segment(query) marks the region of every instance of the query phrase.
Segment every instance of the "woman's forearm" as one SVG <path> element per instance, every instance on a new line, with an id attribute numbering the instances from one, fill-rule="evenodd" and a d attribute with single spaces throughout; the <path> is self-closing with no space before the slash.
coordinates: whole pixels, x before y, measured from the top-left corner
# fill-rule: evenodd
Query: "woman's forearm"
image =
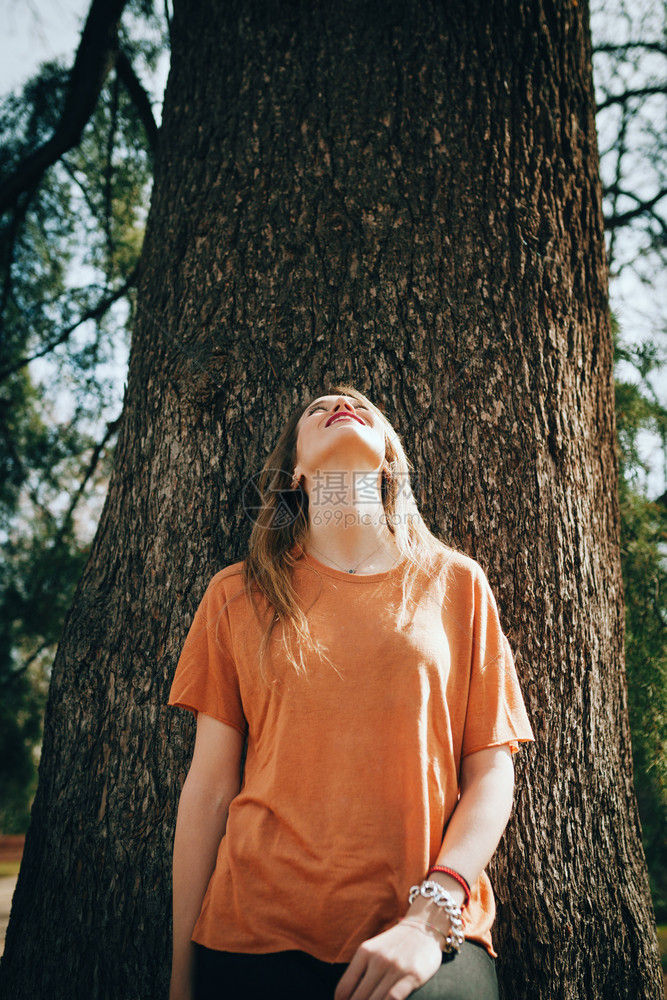
<path id="1" fill-rule="evenodd" d="M 186 779 L 180 796 L 173 850 L 173 953 L 170 997 L 174 1000 L 191 996 L 194 950 L 191 940 L 192 931 L 199 915 L 208 883 L 215 866 L 218 847 L 225 830 L 229 806 L 234 794 L 214 797 L 206 788 Z"/>
<path id="2" fill-rule="evenodd" d="M 462 767 L 462 786 L 459 800 L 447 826 L 442 845 L 434 864 L 447 866 L 462 875 L 472 887 L 495 852 L 511 814 L 514 785 L 514 770 L 509 747 L 499 747 L 481 751 L 463 760 Z M 434 873 L 433 878 L 444 886 L 459 905 L 463 904 L 465 893 L 457 881 L 442 873 Z M 411 908 L 418 912 L 424 911 L 424 905 L 418 898 Z"/>
<path id="3" fill-rule="evenodd" d="M 487 767 L 478 766 L 462 789 L 459 801 L 450 819 L 436 863 L 448 866 L 461 873 L 472 886 L 494 854 L 511 814 L 514 785 L 514 771 L 509 749 L 503 754 L 503 748 L 493 748 L 494 752 Z"/>
<path id="4" fill-rule="evenodd" d="M 418 896 L 408 909 L 409 920 L 402 921 L 361 945 L 336 988 L 335 1000 L 364 1000 L 371 996 L 408 996 L 408 991 L 428 981 L 441 965 L 443 939 L 450 931 L 449 919 L 428 899 Z M 514 779 L 509 747 L 491 747 L 470 755 L 461 764 L 459 801 L 451 817 L 436 861 L 456 871 L 471 883 L 477 879 L 495 851 L 511 811 Z M 459 905 L 463 903 L 465 893 L 460 884 L 449 876 L 438 873 L 431 876 L 446 888 Z"/>

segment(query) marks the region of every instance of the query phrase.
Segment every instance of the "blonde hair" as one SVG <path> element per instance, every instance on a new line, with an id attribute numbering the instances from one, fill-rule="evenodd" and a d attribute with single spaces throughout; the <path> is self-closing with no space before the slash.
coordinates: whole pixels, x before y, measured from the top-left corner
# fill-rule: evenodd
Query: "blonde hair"
<path id="1" fill-rule="evenodd" d="M 244 593 L 248 595 L 260 625 L 268 620 L 259 648 L 259 672 L 266 681 L 265 658 L 277 622 L 282 624 L 282 642 L 288 661 L 300 675 L 308 671 L 303 651 L 316 652 L 328 659 L 325 650 L 316 645 L 310 633 L 306 609 L 302 608 L 292 584 L 292 569 L 300 557 L 308 530 L 308 496 L 301 486 L 292 488 L 296 460 L 297 428 L 302 416 L 318 395 L 292 413 L 257 479 L 261 505 L 252 529 L 243 568 Z M 382 473 L 381 498 L 388 527 L 405 562 L 402 578 L 402 601 L 398 622 L 399 628 L 406 623 L 408 607 L 417 577 L 423 569 L 433 578 L 439 574 L 443 555 L 453 551 L 430 531 L 419 513 L 410 482 L 410 475 L 415 469 L 405 453 L 398 435 L 382 412 L 366 396 L 351 385 L 340 384 L 333 387 L 330 394 L 343 394 L 369 407 L 385 429 L 385 460 L 391 474 Z M 293 632 L 299 641 L 298 659 L 294 653 L 291 638 Z"/>

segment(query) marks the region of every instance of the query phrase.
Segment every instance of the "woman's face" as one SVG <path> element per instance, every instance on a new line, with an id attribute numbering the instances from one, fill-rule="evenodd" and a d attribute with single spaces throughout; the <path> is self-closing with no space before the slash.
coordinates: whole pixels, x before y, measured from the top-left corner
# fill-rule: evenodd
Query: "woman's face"
<path id="1" fill-rule="evenodd" d="M 317 470 L 337 470 L 380 471 L 385 460 L 385 429 L 378 415 L 362 401 L 343 395 L 321 396 L 309 405 L 297 424 L 296 476 L 306 475 L 309 480 Z"/>

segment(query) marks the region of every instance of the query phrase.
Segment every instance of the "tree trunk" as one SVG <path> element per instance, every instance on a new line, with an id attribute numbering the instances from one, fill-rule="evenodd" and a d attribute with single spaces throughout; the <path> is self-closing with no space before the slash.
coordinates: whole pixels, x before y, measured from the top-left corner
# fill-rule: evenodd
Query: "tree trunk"
<path id="1" fill-rule="evenodd" d="M 204 586 L 217 569 L 243 556 L 250 527 L 241 499 L 295 403 L 345 377 L 384 404 L 418 470 L 424 519 L 444 539 L 477 558 L 488 572 L 513 649 L 537 741 L 518 755 L 515 811 L 490 873 L 499 900 L 495 936 L 503 997 L 521 1000 L 659 998 L 660 966 L 632 780 L 623 655 L 623 602 L 619 558 L 611 341 L 594 121 L 587 5 L 583 2 L 455 0 L 312 0 L 179 0 L 174 8 L 174 45 L 139 292 L 139 308 L 115 469 L 93 550 L 70 613 L 54 667 L 38 791 L 7 939 L 1 998 L 145 1000 L 164 996 L 168 977 L 171 846 L 177 801 L 192 745 L 193 722 L 164 706 L 178 654 Z"/>

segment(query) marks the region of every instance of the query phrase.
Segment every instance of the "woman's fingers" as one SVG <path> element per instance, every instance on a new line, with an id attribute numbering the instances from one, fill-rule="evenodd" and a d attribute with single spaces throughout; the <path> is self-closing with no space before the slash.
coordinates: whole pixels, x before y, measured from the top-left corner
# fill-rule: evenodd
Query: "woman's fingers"
<path id="1" fill-rule="evenodd" d="M 393 969 L 388 969 L 384 963 L 369 961 L 368 965 L 356 979 L 353 986 L 351 980 L 346 985 L 341 978 L 338 989 L 342 987 L 348 992 L 341 992 L 340 999 L 338 991 L 334 995 L 334 1000 L 383 1000 L 388 994 L 388 990 L 394 985 L 395 973 Z"/>
<path id="2" fill-rule="evenodd" d="M 358 949 L 352 961 L 341 978 L 334 993 L 334 1000 L 349 1000 L 360 983 L 365 973 L 368 962 L 368 955 L 363 943 Z"/>
<path id="3" fill-rule="evenodd" d="M 404 1000 L 421 984 L 413 974 L 405 974 L 394 969 L 389 969 L 382 978 L 380 982 L 369 996 L 367 1000 Z M 352 1000 L 356 1000 L 354 994 Z"/>
<path id="4" fill-rule="evenodd" d="M 334 1000 L 404 1000 L 435 973 L 441 962 L 442 953 L 436 942 L 419 930 L 406 927 L 395 928 L 363 943 L 359 948 L 339 983 L 334 995 Z"/>
<path id="5" fill-rule="evenodd" d="M 345 1000 L 405 1000 L 421 983 L 415 974 L 406 972 L 377 958 L 369 962 L 362 976 L 356 980 L 356 984 L 349 995 Z M 338 1000 L 339 995 L 335 994 L 335 1000 Z"/>

